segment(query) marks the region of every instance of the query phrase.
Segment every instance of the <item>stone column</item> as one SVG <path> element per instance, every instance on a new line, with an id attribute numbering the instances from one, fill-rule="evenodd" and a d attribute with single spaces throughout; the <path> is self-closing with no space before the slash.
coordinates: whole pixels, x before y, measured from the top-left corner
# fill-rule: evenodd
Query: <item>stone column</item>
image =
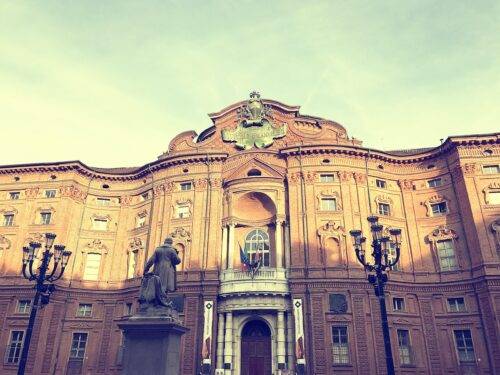
<path id="1" fill-rule="evenodd" d="M 285 245 L 284 249 L 285 255 L 285 268 L 289 268 L 290 266 L 290 262 L 291 256 L 290 251 L 291 253 L 290 244 L 290 230 L 288 222 L 284 222 L 284 237 Z"/>
<path id="2" fill-rule="evenodd" d="M 285 320 L 283 311 L 278 311 L 277 314 L 277 353 L 278 369 L 285 369 L 286 358 L 285 343 Z"/>
<path id="3" fill-rule="evenodd" d="M 229 226 L 229 233 L 228 237 L 229 237 L 228 253 L 227 257 L 228 261 L 227 269 L 232 269 L 233 268 L 234 248 L 234 239 L 235 223 L 230 223 Z"/>
<path id="4" fill-rule="evenodd" d="M 221 255 L 221 268 L 222 270 L 227 269 L 228 265 L 227 264 L 227 248 L 228 250 L 227 242 L 228 232 L 227 227 L 225 224 L 222 229 L 222 236 Z"/>
<path id="5" fill-rule="evenodd" d="M 224 361 L 225 375 L 229 375 L 232 373 L 233 363 L 232 365 L 233 349 L 233 321 L 233 317 L 232 312 L 227 312 L 226 315 L 225 334 Z"/>
<path id="6" fill-rule="evenodd" d="M 216 362 L 216 368 L 219 369 L 223 369 L 224 359 L 224 322 L 225 318 L 224 313 L 219 313 L 218 316 L 218 320 L 217 343 L 217 349 L 216 353 L 217 357 Z"/>
<path id="7" fill-rule="evenodd" d="M 282 227 L 282 222 L 281 220 L 277 220 L 275 226 L 275 230 L 276 262 L 276 267 L 278 268 L 282 268 L 283 266 L 283 249 L 282 242 L 283 244 Z"/>
<path id="8" fill-rule="evenodd" d="M 293 361 L 294 355 L 294 341 L 293 320 L 293 316 L 291 312 L 288 312 L 286 318 L 286 331 L 287 353 L 287 368 L 289 369 L 293 369 L 294 367 Z"/>

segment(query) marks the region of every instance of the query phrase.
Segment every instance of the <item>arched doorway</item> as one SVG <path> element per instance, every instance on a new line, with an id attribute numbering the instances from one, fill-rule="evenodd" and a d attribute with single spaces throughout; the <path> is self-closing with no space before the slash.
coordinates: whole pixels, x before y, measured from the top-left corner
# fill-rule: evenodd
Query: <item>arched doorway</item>
<path id="1" fill-rule="evenodd" d="M 241 375 L 272 375 L 271 334 L 270 330 L 266 323 L 259 320 L 254 320 L 247 323 L 242 330 L 241 341 Z"/>

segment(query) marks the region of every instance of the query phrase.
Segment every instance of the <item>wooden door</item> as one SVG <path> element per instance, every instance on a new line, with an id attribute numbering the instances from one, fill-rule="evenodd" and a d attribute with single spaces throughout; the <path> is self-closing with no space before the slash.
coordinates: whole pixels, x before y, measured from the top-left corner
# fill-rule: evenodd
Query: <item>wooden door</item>
<path id="1" fill-rule="evenodd" d="M 241 375 L 272 375 L 271 340 L 271 334 L 269 328 L 266 323 L 256 320 L 246 324 L 242 331 L 241 346 Z"/>

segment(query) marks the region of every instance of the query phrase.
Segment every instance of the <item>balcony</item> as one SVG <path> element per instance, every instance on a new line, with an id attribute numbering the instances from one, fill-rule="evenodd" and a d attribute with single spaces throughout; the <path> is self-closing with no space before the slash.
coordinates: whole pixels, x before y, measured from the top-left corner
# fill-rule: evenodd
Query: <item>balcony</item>
<path id="1" fill-rule="evenodd" d="M 263 268 L 256 272 L 253 278 L 249 272 L 243 271 L 236 269 L 230 269 L 222 271 L 220 278 L 221 284 L 220 295 L 246 295 L 250 294 L 259 295 L 283 295 L 289 293 L 286 270 L 282 268 Z"/>

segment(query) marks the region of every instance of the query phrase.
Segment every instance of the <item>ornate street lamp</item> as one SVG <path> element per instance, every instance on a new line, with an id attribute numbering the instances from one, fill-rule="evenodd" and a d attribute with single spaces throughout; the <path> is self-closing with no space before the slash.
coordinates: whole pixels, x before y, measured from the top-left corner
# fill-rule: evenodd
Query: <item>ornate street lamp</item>
<path id="1" fill-rule="evenodd" d="M 54 282 L 62 277 L 70 256 L 71 252 L 66 250 L 64 245 L 57 245 L 53 246 L 56 234 L 46 232 L 45 237 L 46 241 L 45 245 L 45 249 L 41 255 L 40 264 L 38 268 L 38 272 L 33 271 L 33 263 L 38 257 L 39 249 L 43 246 L 38 242 L 30 242 L 28 247 L 23 247 L 23 261 L 22 272 L 24 277 L 29 280 L 36 282 L 34 288 L 36 292 L 31 310 L 18 369 L 18 375 L 24 375 L 27 358 L 34 324 L 38 308 L 42 308 L 49 303 L 50 296 L 55 290 Z M 51 271 L 49 271 L 49 267 L 52 257 L 54 257 Z M 52 246 L 54 249 L 51 253 Z"/>
<path id="2" fill-rule="evenodd" d="M 387 373 L 391 375 L 395 374 L 390 338 L 384 290 L 384 286 L 388 279 L 386 272 L 398 263 L 400 255 L 401 233 L 401 229 L 393 228 L 389 228 L 389 236 L 383 234 L 383 226 L 378 223 L 378 217 L 373 215 L 366 218 L 370 224 L 372 235 L 372 243 L 374 263 L 370 264 L 365 257 L 365 249 L 366 237 L 363 237 L 361 230 L 351 230 L 350 233 L 353 239 L 354 247 L 357 259 L 364 267 L 369 272 L 376 272 L 368 276 L 368 280 L 374 287 L 375 293 L 378 298 L 380 305 L 385 351 L 386 357 Z M 395 247 L 396 254 L 394 258 L 388 255 L 391 245 Z"/>

